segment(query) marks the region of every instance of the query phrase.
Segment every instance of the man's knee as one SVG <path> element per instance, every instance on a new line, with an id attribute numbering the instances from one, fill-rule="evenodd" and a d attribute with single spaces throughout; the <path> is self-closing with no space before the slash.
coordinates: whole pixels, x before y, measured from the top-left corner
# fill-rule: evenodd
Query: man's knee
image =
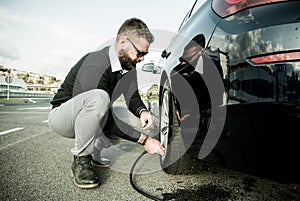
<path id="1" fill-rule="evenodd" d="M 92 103 L 94 107 L 95 112 L 99 114 L 97 115 L 104 116 L 106 114 L 110 106 L 110 98 L 107 92 L 103 90 L 99 89 L 94 89 L 96 90 L 92 90 L 92 94 L 90 98 Z"/>

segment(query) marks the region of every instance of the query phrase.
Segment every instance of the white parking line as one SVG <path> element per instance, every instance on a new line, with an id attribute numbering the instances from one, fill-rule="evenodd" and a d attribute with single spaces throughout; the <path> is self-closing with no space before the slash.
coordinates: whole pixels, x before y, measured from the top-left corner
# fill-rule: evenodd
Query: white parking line
<path id="1" fill-rule="evenodd" d="M 8 130 L 1 132 L 0 131 L 0 136 L 3 135 L 13 132 L 18 131 L 23 129 L 25 128 L 16 128 Z"/>
<path id="2" fill-rule="evenodd" d="M 4 149 L 8 148 L 12 146 L 14 146 L 18 144 L 26 141 L 31 139 L 42 135 L 47 134 L 47 132 L 42 132 L 44 133 L 41 133 L 27 137 L 18 141 L 16 141 L 10 144 L 5 145 L 4 147 L 0 147 L 0 151 L 2 151 Z"/>
<path id="3" fill-rule="evenodd" d="M 43 120 L 45 121 L 41 121 L 44 123 L 48 123 L 48 120 Z"/>
<path id="4" fill-rule="evenodd" d="M 23 108 L 17 108 L 17 110 L 48 110 L 52 108 L 49 106 L 46 107 L 37 107 Z"/>

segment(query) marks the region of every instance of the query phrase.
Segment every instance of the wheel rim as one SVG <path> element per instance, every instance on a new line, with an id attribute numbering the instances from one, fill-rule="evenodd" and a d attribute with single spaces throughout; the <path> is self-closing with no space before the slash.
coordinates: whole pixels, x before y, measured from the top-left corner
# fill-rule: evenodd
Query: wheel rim
<path id="1" fill-rule="evenodd" d="M 160 125 L 161 123 L 160 130 L 160 141 L 162 145 L 165 149 L 167 151 L 168 142 L 170 121 L 169 120 L 169 94 L 168 90 L 165 90 L 164 89 L 162 96 L 162 101 L 160 117 Z M 166 155 L 165 155 L 161 157 L 161 160 L 164 160 Z M 165 87 L 163 88 L 165 89 Z"/>

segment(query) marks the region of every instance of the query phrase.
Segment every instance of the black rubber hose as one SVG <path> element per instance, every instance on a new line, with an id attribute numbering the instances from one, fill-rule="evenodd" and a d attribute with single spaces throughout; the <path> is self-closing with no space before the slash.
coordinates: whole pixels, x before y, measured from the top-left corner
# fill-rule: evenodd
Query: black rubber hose
<path id="1" fill-rule="evenodd" d="M 130 172 L 130 183 L 133 188 L 139 193 L 153 200 L 160 201 L 164 200 L 148 193 L 145 191 L 144 191 L 138 187 L 135 183 L 133 179 L 133 174 L 134 176 L 133 172 L 135 168 L 135 167 L 138 162 L 147 152 L 148 151 L 144 151 L 136 160 L 133 165 Z"/>

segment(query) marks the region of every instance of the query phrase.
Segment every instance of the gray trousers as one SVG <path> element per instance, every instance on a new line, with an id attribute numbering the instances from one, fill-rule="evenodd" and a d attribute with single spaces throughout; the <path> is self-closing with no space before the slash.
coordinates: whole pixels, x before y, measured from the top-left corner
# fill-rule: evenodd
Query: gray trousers
<path id="1" fill-rule="evenodd" d="M 71 150 L 72 154 L 81 156 L 91 154 L 94 152 L 94 148 L 103 149 L 103 147 L 108 147 L 112 145 L 110 141 L 106 138 L 102 131 L 107 119 L 108 113 L 111 106 L 109 94 L 103 90 L 99 89 L 95 89 L 83 93 L 78 95 L 59 106 L 51 110 L 49 114 L 48 121 L 49 127 L 54 131 L 60 135 L 64 137 L 71 138 L 75 138 L 74 146 Z"/>

